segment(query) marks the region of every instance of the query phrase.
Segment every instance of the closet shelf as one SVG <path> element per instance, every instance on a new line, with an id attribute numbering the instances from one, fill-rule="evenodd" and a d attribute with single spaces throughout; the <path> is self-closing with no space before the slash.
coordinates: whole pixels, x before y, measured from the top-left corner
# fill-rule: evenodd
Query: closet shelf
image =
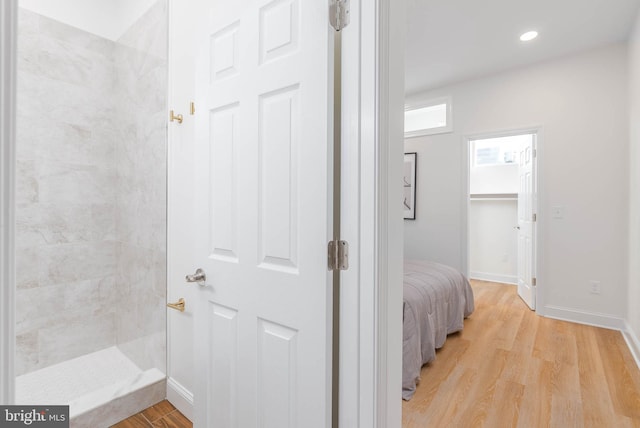
<path id="1" fill-rule="evenodd" d="M 473 201 L 517 201 L 518 197 L 518 193 L 507 193 L 503 194 L 470 194 L 470 200 Z"/>

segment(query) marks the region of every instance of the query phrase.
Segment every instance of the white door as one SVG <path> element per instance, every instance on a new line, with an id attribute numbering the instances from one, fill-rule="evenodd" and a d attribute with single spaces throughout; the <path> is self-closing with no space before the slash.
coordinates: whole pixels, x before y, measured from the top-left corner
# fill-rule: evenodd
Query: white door
<path id="1" fill-rule="evenodd" d="M 207 26 L 199 35 L 196 86 L 196 253 L 193 268 L 203 268 L 207 279 L 198 287 L 195 326 L 196 355 L 195 428 L 266 427 L 328 427 L 331 422 L 331 366 L 332 274 L 327 269 L 327 244 L 332 235 L 332 107 L 333 33 L 328 22 L 327 2 L 291 0 L 207 1 Z"/>
<path id="2" fill-rule="evenodd" d="M 535 275 L 535 230 L 536 182 L 535 175 L 536 171 L 535 148 L 536 137 L 533 133 L 530 140 L 521 148 L 519 155 L 519 181 L 518 204 L 518 264 L 517 268 L 518 274 L 518 294 L 532 310 L 535 310 L 535 303 L 536 299 L 534 279 Z"/>

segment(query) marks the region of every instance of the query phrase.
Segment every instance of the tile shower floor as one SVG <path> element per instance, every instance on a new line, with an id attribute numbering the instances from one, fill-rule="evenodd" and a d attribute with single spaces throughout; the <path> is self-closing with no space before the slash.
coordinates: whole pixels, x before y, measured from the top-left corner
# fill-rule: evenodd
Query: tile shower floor
<path id="1" fill-rule="evenodd" d="M 16 404 L 70 404 L 70 418 L 91 410 L 116 398 L 164 379 L 165 375 L 160 370 L 154 369 L 143 371 L 130 360 L 117 347 L 113 347 L 89 354 L 16 377 Z"/>

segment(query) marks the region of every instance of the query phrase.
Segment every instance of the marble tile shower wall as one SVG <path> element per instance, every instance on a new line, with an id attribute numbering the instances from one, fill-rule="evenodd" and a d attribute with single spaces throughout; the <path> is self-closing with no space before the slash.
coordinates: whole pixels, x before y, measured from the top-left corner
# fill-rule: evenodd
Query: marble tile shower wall
<path id="1" fill-rule="evenodd" d="M 160 0 L 118 40 L 119 46 L 115 58 L 119 95 L 118 119 L 123 124 L 124 136 L 116 142 L 117 182 L 116 234 L 118 242 L 118 272 L 123 290 L 116 325 L 118 347 L 142 369 L 156 367 L 165 372 L 166 316 L 166 182 L 167 173 L 166 110 L 168 25 L 167 0 Z"/>
<path id="2" fill-rule="evenodd" d="M 165 126 L 166 58 L 152 53 L 148 47 L 109 41 L 28 11 L 21 9 L 19 14 L 18 69 L 17 184 L 17 236 L 16 369 L 18 375 L 117 344 L 142 368 L 153 366 L 164 370 L 164 359 L 151 353 L 164 354 L 165 233 L 166 145 Z M 161 0 L 133 27 L 150 31 L 158 44 L 166 41 L 166 22 L 157 17 L 166 11 L 165 0 Z"/>

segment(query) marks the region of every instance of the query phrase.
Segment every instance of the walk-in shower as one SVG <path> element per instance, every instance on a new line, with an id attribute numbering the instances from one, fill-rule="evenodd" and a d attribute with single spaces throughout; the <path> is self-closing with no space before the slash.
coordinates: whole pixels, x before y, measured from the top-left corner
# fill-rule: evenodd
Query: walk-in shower
<path id="1" fill-rule="evenodd" d="M 52 18 L 32 5 L 48 2 L 24 1 L 19 11 L 18 43 L 16 223 L 16 404 L 70 404 L 72 426 L 105 427 L 132 413 L 161 400 L 165 396 L 166 290 L 166 184 L 167 0 L 151 3 L 118 38 L 105 38 Z M 122 7 L 128 2 L 104 0 L 108 7 Z M 74 2 L 64 1 L 58 6 L 67 7 Z"/>

